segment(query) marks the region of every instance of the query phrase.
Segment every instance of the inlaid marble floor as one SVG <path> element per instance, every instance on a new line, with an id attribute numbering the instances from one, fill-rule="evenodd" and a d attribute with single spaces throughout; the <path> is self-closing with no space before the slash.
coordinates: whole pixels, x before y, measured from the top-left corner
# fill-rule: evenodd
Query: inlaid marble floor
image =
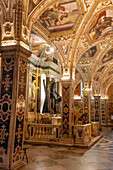
<path id="1" fill-rule="evenodd" d="M 66 147 L 46 146 L 34 146 L 28 145 L 27 156 L 28 154 L 28 159 L 29 163 L 27 164 L 26 162 L 26 166 L 19 169 L 20 170 L 113 170 L 113 130 L 110 129 L 112 128 L 104 128 L 103 133 L 103 138 L 89 150 L 76 148 L 72 147 Z"/>

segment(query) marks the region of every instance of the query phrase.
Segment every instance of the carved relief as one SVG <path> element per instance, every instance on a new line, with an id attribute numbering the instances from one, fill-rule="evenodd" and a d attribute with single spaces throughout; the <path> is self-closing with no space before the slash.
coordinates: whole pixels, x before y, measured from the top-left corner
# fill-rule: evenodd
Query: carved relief
<path id="1" fill-rule="evenodd" d="M 14 32 L 13 23 L 7 22 L 6 21 L 3 25 L 3 33 L 2 37 L 3 35 L 2 39 L 5 39 L 7 37 L 14 37 Z"/>
<path id="2" fill-rule="evenodd" d="M 28 40 L 29 35 L 29 31 L 27 27 L 25 26 L 22 27 L 23 38 L 26 40 Z"/>
<path id="3" fill-rule="evenodd" d="M 89 8 L 92 2 L 92 0 L 84 0 L 84 2 L 87 8 Z"/>
<path id="4" fill-rule="evenodd" d="M 81 34 L 81 39 L 80 39 L 84 46 L 85 47 L 89 46 L 90 44 L 89 40 L 88 39 L 84 33 L 82 36 Z"/>
<path id="5" fill-rule="evenodd" d="M 102 7 L 106 7 L 112 5 L 113 4 L 112 0 L 108 0 L 110 1 L 100 2 L 98 6 L 97 5 L 97 10 L 101 9 Z"/>

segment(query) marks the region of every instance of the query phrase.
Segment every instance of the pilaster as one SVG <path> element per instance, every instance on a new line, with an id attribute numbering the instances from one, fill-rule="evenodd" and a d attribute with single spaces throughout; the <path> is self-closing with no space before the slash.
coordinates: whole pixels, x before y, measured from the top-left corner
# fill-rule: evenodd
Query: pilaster
<path id="1" fill-rule="evenodd" d="M 74 107 L 74 81 L 71 79 L 67 80 L 63 80 L 61 81 L 62 85 L 62 117 L 61 115 L 62 122 L 61 120 L 62 124 L 62 138 L 67 138 L 67 139 L 72 137 L 72 127 L 73 123 Z"/>

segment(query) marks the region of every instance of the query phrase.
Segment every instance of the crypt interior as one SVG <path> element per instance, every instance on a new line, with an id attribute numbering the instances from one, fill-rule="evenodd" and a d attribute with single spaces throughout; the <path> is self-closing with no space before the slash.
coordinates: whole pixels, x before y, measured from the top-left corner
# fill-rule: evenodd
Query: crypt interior
<path id="1" fill-rule="evenodd" d="M 113 164 L 113 82 L 113 0 L 0 0 L 0 91 L 0 170 L 5 169 L 10 170 L 14 169 L 25 170 L 59 170 L 112 170 Z"/>

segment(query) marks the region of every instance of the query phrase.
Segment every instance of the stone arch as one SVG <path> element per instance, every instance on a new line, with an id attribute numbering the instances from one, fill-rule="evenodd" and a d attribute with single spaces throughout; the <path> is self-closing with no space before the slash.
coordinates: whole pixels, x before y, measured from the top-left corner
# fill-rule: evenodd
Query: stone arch
<path id="1" fill-rule="evenodd" d="M 48 43 L 49 44 L 54 47 L 55 50 L 57 54 L 60 61 L 62 67 L 63 67 L 63 63 L 65 63 L 64 56 L 63 58 L 62 54 L 56 44 L 49 39 L 49 35 L 44 34 L 41 30 L 42 29 L 38 29 L 37 27 L 36 31 L 38 35 L 39 34 L 43 39 L 45 39 Z M 57 50 L 58 50 L 58 51 L 57 52 Z"/>
<path id="2" fill-rule="evenodd" d="M 110 81 L 109 81 L 107 86 L 106 87 L 105 94 L 107 97 L 107 92 L 109 87 L 113 82 L 113 75 L 110 79 Z"/>
<path id="3" fill-rule="evenodd" d="M 87 12 L 89 13 L 86 13 L 82 21 L 81 20 L 80 29 L 77 30 L 76 35 L 76 40 L 73 40 L 72 46 L 71 45 L 70 50 L 72 47 L 72 50 L 71 54 L 68 55 L 71 55 L 71 66 L 72 68 L 74 64 L 75 66 L 75 59 L 76 49 L 80 38 L 82 34 L 85 30 L 85 24 L 87 27 L 86 23 L 90 20 L 92 15 L 96 8 L 99 2 L 94 2 L 93 9 L 91 9 Z"/>
<path id="4" fill-rule="evenodd" d="M 31 31 L 33 27 L 33 26 L 35 23 L 38 17 L 49 7 L 53 4 L 57 2 L 59 0 L 55 1 L 57 0 L 52 0 L 51 2 L 48 0 L 44 1 L 46 0 L 41 1 L 38 5 L 37 3 L 37 5 L 31 12 L 28 16 L 27 18 L 27 22 L 26 23 L 29 30 L 29 37 L 31 32 Z M 39 34 L 40 35 L 51 45 L 53 46 L 57 54 L 60 61 L 62 68 L 63 66 L 63 62 L 65 65 L 65 60 L 61 50 L 60 50 L 54 42 L 50 40 L 50 33 L 47 31 L 43 33 L 44 32 L 40 29 L 42 28 L 37 27 L 37 31 Z"/>

